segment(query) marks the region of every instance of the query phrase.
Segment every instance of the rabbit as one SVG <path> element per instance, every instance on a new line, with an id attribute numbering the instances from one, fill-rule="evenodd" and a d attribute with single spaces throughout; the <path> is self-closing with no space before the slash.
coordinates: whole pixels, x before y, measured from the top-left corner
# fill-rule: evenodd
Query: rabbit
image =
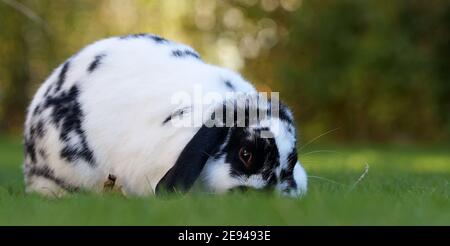
<path id="1" fill-rule="evenodd" d="M 82 190 L 102 192 L 107 178 L 127 196 L 144 196 L 170 192 L 187 192 L 198 186 L 206 192 L 221 193 L 246 187 L 258 189 L 273 188 L 283 194 L 298 197 L 307 192 L 307 174 L 297 158 L 296 144 L 297 140 L 293 115 L 286 105 L 279 103 L 278 114 L 267 114 L 256 122 L 247 112 L 251 110 L 271 111 L 277 105 L 270 99 L 259 95 L 254 86 L 234 71 L 206 63 L 192 47 L 151 34 L 132 34 L 104 39 L 87 46 L 57 67 L 36 92 L 27 110 L 24 133 L 24 172 L 26 192 L 35 192 L 46 196 L 59 197 Z M 233 112 L 244 111 L 244 119 L 231 118 L 231 123 L 225 122 L 225 117 L 218 117 L 223 110 L 231 108 Z M 189 99 L 196 96 L 204 97 L 212 94 L 230 97 L 198 103 Z M 268 133 L 269 137 L 262 137 L 263 132 Z M 251 123 L 243 126 L 237 124 Z"/>

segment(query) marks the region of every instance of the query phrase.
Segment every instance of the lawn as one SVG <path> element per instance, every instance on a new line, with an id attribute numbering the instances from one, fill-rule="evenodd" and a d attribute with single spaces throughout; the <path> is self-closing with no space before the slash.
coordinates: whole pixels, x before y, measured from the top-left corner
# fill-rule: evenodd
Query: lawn
<path id="1" fill-rule="evenodd" d="M 190 194 L 183 196 L 136 198 L 126 198 L 112 194 L 101 195 L 79 194 L 59 200 L 52 200 L 24 193 L 21 168 L 22 148 L 20 139 L 3 137 L 0 140 L 0 225 L 450 225 L 450 146 L 415 146 L 357 145 L 351 146 L 333 145 L 327 146 L 312 144 L 300 150 L 300 158 L 310 176 L 308 193 L 303 199 L 291 199 L 261 192 L 237 193 L 225 195 Z"/>

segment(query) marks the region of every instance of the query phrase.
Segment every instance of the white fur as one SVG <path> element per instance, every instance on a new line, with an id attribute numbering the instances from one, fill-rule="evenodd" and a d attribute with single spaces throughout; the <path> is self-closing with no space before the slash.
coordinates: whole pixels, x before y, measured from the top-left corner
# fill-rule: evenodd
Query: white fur
<path id="1" fill-rule="evenodd" d="M 238 186 L 242 184 L 241 180 L 230 175 L 231 169 L 230 164 L 225 162 L 223 157 L 218 160 L 214 161 L 210 160 L 206 163 L 201 175 L 203 180 L 203 187 L 205 187 L 216 193 L 223 193 L 232 188 Z"/>
<path id="2" fill-rule="evenodd" d="M 307 175 L 304 169 L 300 164 L 299 162 L 295 165 L 294 170 L 294 179 L 297 185 L 297 190 L 292 190 L 293 194 L 290 195 L 294 196 L 297 196 L 305 194 L 307 190 Z"/>

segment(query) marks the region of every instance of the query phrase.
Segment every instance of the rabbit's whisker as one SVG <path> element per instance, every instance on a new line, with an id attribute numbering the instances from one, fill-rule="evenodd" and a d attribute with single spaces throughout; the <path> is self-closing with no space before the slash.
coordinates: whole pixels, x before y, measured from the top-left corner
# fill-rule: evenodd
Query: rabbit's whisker
<path id="1" fill-rule="evenodd" d="M 342 154 L 341 152 L 329 150 L 315 150 L 317 151 L 312 151 L 300 154 L 303 156 L 305 156 L 317 153 L 329 153 Z"/>
<path id="2" fill-rule="evenodd" d="M 313 143 L 320 138 L 325 135 L 333 132 L 341 128 L 339 127 L 334 129 L 333 129 L 321 134 L 318 136 L 314 138 L 299 148 L 299 150 L 303 149 L 309 145 Z"/>

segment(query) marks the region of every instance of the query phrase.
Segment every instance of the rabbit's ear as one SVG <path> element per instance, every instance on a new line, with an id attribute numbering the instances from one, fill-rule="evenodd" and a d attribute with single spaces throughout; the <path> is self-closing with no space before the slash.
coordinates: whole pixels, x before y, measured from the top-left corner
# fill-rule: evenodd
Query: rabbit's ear
<path id="1" fill-rule="evenodd" d="M 225 141 L 229 128 L 225 127 L 208 127 L 203 125 L 190 141 L 185 147 L 178 158 L 175 164 L 165 175 L 159 182 L 156 188 L 156 192 L 159 193 L 163 191 L 188 191 L 199 176 L 209 157 L 215 154 L 219 149 L 219 148 Z"/>

